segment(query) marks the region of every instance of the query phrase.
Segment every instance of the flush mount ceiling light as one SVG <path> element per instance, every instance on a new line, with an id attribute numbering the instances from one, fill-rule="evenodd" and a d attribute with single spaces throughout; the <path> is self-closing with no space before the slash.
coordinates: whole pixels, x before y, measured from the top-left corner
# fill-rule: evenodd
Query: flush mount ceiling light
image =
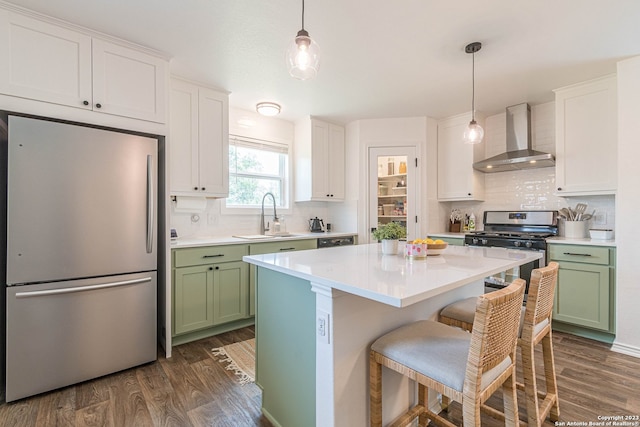
<path id="1" fill-rule="evenodd" d="M 472 55 L 472 118 L 464 134 L 464 142 L 470 144 L 477 144 L 483 141 L 484 130 L 475 120 L 475 53 L 481 49 L 482 45 L 480 42 L 474 42 L 469 44 L 465 48 L 465 52 Z"/>
<path id="2" fill-rule="evenodd" d="M 290 75 L 298 79 L 303 80 L 311 79 L 316 77 L 319 68 L 320 50 L 318 44 L 310 38 L 309 34 L 304 28 L 304 0 L 302 0 L 302 27 L 288 49 L 286 57 L 288 70 Z"/>
<path id="3" fill-rule="evenodd" d="M 280 105 L 272 102 L 261 102 L 256 105 L 256 111 L 260 114 L 266 116 L 275 116 L 279 114 L 281 110 Z"/>

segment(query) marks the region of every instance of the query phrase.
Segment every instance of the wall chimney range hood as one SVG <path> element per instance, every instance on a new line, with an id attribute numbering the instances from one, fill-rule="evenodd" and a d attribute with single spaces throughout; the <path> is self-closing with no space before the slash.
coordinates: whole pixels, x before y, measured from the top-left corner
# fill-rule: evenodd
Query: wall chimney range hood
<path id="1" fill-rule="evenodd" d="M 473 164 L 473 168 L 485 173 L 491 173 L 535 168 L 550 167 L 555 166 L 555 157 L 551 154 L 532 150 L 530 115 L 530 106 L 526 103 L 515 105 L 506 108 L 507 152 Z"/>

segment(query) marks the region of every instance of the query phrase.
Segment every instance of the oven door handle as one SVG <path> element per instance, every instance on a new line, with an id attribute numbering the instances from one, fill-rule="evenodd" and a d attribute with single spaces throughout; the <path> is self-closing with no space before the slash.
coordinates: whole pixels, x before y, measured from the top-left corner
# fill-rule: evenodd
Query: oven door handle
<path id="1" fill-rule="evenodd" d="M 590 257 L 593 255 L 586 253 L 579 253 L 565 252 L 562 254 L 570 256 L 577 256 Z"/>

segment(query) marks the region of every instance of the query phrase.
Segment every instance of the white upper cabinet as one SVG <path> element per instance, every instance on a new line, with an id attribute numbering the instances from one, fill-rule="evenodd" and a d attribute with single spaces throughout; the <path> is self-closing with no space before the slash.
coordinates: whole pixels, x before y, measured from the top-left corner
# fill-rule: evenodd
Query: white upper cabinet
<path id="1" fill-rule="evenodd" d="M 464 132 L 471 119 L 471 114 L 467 113 L 438 121 L 438 201 L 453 201 L 470 200 L 481 201 L 484 197 L 484 176 L 481 172 L 474 170 L 472 166 L 475 158 L 482 159 L 484 149 L 483 144 L 466 144 L 463 139 Z M 476 120 L 480 125 L 484 126 L 482 118 L 476 115 Z"/>
<path id="2" fill-rule="evenodd" d="M 556 90 L 556 179 L 558 196 L 614 194 L 617 187 L 617 89 L 616 76 L 612 75 Z"/>
<path id="3" fill-rule="evenodd" d="M 216 198 L 227 197 L 229 189 L 228 180 L 229 171 L 228 146 L 228 94 L 194 84 L 180 79 L 171 78 L 170 119 L 170 194 L 175 195 L 202 196 Z"/>
<path id="4" fill-rule="evenodd" d="M 306 118 L 297 122 L 295 126 L 294 159 L 295 175 L 295 201 L 343 201 L 345 194 L 345 132 L 343 127 L 312 118 Z"/>
<path id="5" fill-rule="evenodd" d="M 0 92 L 9 95 L 116 115 L 161 123 L 165 123 L 165 95 L 167 63 L 163 58 L 103 40 L 72 29 L 36 19 L 0 8 L 0 54 L 4 60 L 0 62 Z"/>

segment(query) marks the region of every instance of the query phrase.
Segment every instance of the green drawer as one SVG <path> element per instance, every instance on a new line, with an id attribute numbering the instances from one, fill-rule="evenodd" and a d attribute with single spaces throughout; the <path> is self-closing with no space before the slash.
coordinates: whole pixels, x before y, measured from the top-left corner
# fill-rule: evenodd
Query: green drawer
<path id="1" fill-rule="evenodd" d="M 241 261 L 242 257 L 249 254 L 249 245 L 228 245 L 226 246 L 213 246 L 192 248 L 178 249 L 173 249 L 173 267 L 179 267 L 210 264 L 222 262 Z"/>
<path id="2" fill-rule="evenodd" d="M 276 253 L 290 251 L 296 251 L 310 249 L 317 249 L 317 239 L 307 239 L 305 240 L 293 240 L 261 243 L 251 244 L 249 249 L 250 255 L 255 255 L 271 253 Z"/>
<path id="3" fill-rule="evenodd" d="M 574 245 L 550 244 L 549 247 L 549 259 L 555 261 L 567 261 L 591 264 L 608 265 L 613 263 L 612 255 L 612 251 L 609 247 Z"/>
<path id="4" fill-rule="evenodd" d="M 450 245 L 460 246 L 464 246 L 464 238 L 446 237 L 430 237 L 434 240 L 438 239 L 442 240 Z"/>

